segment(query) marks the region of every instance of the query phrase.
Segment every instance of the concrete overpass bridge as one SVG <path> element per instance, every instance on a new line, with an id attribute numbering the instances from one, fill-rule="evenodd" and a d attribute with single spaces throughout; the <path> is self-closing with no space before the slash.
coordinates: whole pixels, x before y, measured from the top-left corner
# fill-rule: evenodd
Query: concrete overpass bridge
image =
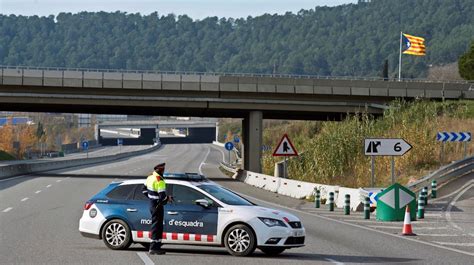
<path id="1" fill-rule="evenodd" d="M 310 76 L 300 76 L 237 74 L 176 73 L 166 72 L 93 70 L 87 69 L 27 68 L 0 66 L 0 103 L 3 110 L 18 111 L 95 113 L 171 116 L 224 117 L 243 118 L 244 167 L 255 172 L 260 172 L 262 119 L 297 119 L 316 120 L 339 119 L 346 114 L 364 111 L 378 115 L 382 114 L 388 103 L 396 98 L 412 99 L 422 97 L 436 100 L 447 99 L 474 99 L 473 83 L 463 82 L 434 82 L 409 80 L 397 81 L 384 81 L 379 79 L 355 78 L 325 78 Z"/>
<path id="2" fill-rule="evenodd" d="M 117 145 L 116 138 L 123 138 L 123 145 L 140 145 L 153 144 L 155 139 L 160 139 L 161 143 L 167 144 L 186 143 L 211 143 L 217 140 L 218 130 L 216 122 L 196 121 L 176 121 L 154 120 L 147 120 L 143 121 L 125 121 L 105 122 L 99 123 L 96 127 L 96 134 L 100 144 L 105 145 Z M 122 129 L 124 128 L 131 129 L 135 128 L 140 130 L 140 134 L 135 137 L 121 137 L 121 134 L 118 134 L 114 137 L 103 137 L 102 130 L 113 129 Z M 186 135 L 183 137 L 179 137 L 172 135 L 160 135 L 160 129 L 186 129 Z"/>

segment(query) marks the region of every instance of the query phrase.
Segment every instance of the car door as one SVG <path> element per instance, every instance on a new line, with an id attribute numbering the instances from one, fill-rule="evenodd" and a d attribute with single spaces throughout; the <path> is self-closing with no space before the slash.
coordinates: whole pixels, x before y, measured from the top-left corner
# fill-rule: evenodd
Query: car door
<path id="1" fill-rule="evenodd" d="M 166 219 L 165 224 L 165 231 L 170 232 L 172 237 L 171 240 L 205 242 L 215 242 L 217 233 L 218 211 L 218 206 L 214 201 L 197 190 L 189 186 L 178 184 L 172 184 L 170 193 L 173 197 L 173 202 L 165 212 Z M 205 207 L 196 204 L 196 200 L 200 199 L 204 199 L 210 202 L 211 206 Z"/>
<path id="2" fill-rule="evenodd" d="M 150 210 L 150 202 L 149 198 L 142 193 L 143 184 L 137 184 L 135 188 L 133 199 L 133 203 L 134 207 L 128 211 L 129 218 L 133 221 L 137 231 L 150 231 L 152 222 Z M 164 219 L 164 224 L 168 218 L 167 213 L 169 211 L 173 211 L 173 206 L 169 204 L 164 206 L 164 210 L 165 214 Z M 167 193 L 170 194 L 172 187 L 167 186 Z M 163 232 L 167 232 L 165 228 Z"/>

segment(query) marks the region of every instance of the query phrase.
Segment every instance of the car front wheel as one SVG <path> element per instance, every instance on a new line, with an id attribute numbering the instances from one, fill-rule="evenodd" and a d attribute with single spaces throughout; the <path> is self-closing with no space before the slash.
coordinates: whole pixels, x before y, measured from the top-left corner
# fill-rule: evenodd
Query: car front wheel
<path id="1" fill-rule="evenodd" d="M 256 238 L 252 230 L 248 226 L 241 224 L 232 226 L 226 233 L 224 240 L 225 246 L 230 254 L 234 256 L 247 256 L 253 253 L 256 247 Z"/>
<path id="2" fill-rule="evenodd" d="M 102 231 L 102 238 L 106 246 L 111 249 L 115 250 L 119 250 L 128 248 L 132 242 L 130 230 L 128 226 L 124 221 L 118 219 L 114 219 L 107 222 L 104 227 Z"/>

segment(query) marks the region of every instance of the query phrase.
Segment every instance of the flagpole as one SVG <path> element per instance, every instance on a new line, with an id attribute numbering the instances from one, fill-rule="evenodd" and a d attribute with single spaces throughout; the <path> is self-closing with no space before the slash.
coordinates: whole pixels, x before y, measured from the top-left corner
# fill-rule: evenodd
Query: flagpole
<path id="1" fill-rule="evenodd" d="M 400 32 L 400 40 L 399 57 L 399 66 L 398 81 L 401 81 L 401 72 L 402 56 L 402 32 Z"/>

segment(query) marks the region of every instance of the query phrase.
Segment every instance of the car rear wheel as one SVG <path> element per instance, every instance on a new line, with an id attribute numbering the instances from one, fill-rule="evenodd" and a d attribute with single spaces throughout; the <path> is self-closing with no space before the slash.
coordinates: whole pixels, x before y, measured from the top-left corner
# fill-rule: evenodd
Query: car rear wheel
<path id="1" fill-rule="evenodd" d="M 266 254 L 266 255 L 271 256 L 275 256 L 281 254 L 285 249 L 286 248 L 278 247 L 260 247 L 260 250 Z"/>
<path id="2" fill-rule="evenodd" d="M 118 219 L 114 219 L 107 222 L 104 227 L 102 231 L 102 238 L 106 246 L 111 249 L 115 250 L 119 250 L 128 248 L 132 242 L 130 230 L 128 226 L 124 221 Z"/>
<path id="3" fill-rule="evenodd" d="M 253 253 L 256 247 L 256 238 L 253 232 L 249 227 L 245 225 L 239 224 L 240 225 L 235 225 L 230 228 L 226 233 L 224 239 L 224 243 L 226 248 L 231 255 L 236 256 L 245 256 L 249 255 Z"/>

